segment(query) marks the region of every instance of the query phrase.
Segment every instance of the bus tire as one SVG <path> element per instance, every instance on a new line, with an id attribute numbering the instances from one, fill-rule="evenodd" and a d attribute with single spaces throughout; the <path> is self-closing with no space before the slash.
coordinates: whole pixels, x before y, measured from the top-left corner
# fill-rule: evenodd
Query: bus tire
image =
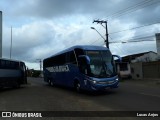
<path id="1" fill-rule="evenodd" d="M 53 80 L 49 79 L 49 84 L 50 86 L 54 86 Z"/>
<path id="2" fill-rule="evenodd" d="M 16 80 L 14 87 L 15 88 L 20 88 L 20 80 Z"/>
<path id="3" fill-rule="evenodd" d="M 79 82 L 77 81 L 75 84 L 75 88 L 77 92 L 81 92 L 81 86 Z"/>
<path id="4" fill-rule="evenodd" d="M 51 80 L 49 78 L 48 81 L 49 86 L 51 86 Z"/>

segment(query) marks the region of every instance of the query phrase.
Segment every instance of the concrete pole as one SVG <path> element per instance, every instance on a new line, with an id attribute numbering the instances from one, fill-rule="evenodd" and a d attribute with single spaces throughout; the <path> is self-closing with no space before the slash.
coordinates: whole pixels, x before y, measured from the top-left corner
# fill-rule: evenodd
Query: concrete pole
<path id="1" fill-rule="evenodd" d="M 2 11 L 0 11 L 0 58 L 2 58 Z"/>
<path id="2" fill-rule="evenodd" d="M 160 33 L 156 33 L 155 35 L 156 37 L 156 41 L 157 49 L 157 53 L 160 57 Z"/>

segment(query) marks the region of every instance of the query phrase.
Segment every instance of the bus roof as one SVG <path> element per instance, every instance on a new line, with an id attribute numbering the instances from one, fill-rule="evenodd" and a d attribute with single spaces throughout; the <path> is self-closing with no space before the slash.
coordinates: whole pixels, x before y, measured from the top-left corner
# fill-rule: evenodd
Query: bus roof
<path id="1" fill-rule="evenodd" d="M 101 46 L 85 45 L 78 45 L 71 47 L 62 51 L 55 54 L 47 58 L 49 58 L 65 53 L 71 51 L 75 49 L 89 50 L 110 50 L 108 48 Z"/>
<path id="2" fill-rule="evenodd" d="M 0 58 L 0 60 L 3 60 L 16 62 L 21 62 L 23 61 L 16 60 L 5 58 Z"/>

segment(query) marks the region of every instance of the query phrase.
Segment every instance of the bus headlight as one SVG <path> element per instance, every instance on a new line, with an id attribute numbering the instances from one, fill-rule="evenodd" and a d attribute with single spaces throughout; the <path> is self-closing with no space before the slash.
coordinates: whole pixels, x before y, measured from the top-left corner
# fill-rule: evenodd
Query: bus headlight
<path id="1" fill-rule="evenodd" d="M 116 78 L 115 81 L 118 81 L 120 79 Z"/>
<path id="2" fill-rule="evenodd" d="M 98 82 L 94 80 L 90 80 L 90 82 L 93 82 L 91 83 L 96 84 Z"/>

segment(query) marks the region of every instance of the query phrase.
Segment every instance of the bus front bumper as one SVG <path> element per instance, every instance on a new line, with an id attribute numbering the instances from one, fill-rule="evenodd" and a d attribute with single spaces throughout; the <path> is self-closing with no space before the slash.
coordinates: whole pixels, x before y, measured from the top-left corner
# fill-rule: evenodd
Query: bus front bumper
<path id="1" fill-rule="evenodd" d="M 94 81 L 96 80 L 90 81 L 88 82 L 90 82 L 89 85 L 90 83 L 89 87 L 90 85 L 89 89 L 93 91 L 96 91 L 109 89 L 112 88 L 110 89 L 114 88 L 118 88 L 119 83 L 119 79 L 117 78 L 113 79 L 115 80 L 100 81 Z"/>

